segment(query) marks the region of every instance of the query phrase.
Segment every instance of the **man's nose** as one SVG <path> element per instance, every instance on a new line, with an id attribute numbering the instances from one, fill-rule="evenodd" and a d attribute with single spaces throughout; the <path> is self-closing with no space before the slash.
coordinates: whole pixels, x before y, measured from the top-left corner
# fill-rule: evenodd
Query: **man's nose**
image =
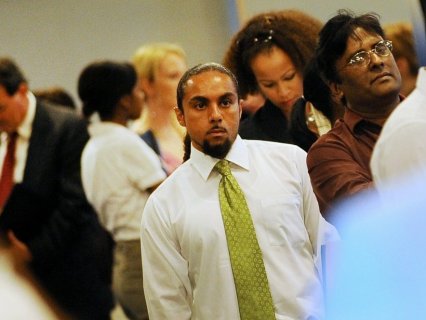
<path id="1" fill-rule="evenodd" d="M 370 51 L 369 52 L 370 65 L 372 66 L 379 65 L 383 65 L 384 63 L 383 59 L 386 58 L 379 55 L 372 50 Z"/>
<path id="2" fill-rule="evenodd" d="M 220 121 L 222 119 L 222 115 L 220 111 L 219 106 L 215 104 L 214 104 L 210 106 L 210 111 L 209 115 L 210 121 Z"/>

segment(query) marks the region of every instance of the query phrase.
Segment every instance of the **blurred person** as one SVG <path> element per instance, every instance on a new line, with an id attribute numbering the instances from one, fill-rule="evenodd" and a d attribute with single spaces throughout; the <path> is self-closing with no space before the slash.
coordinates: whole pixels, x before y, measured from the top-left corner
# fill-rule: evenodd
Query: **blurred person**
<path id="1" fill-rule="evenodd" d="M 422 67 L 419 72 L 416 88 L 398 107 L 390 116 L 383 127 L 381 134 L 374 148 L 370 164 L 374 182 L 379 190 L 396 180 L 404 179 L 407 176 L 421 175 L 426 176 L 426 144 L 424 140 L 426 136 L 426 68 Z"/>
<path id="2" fill-rule="evenodd" d="M 251 94 L 247 94 L 245 98 L 243 99 L 242 104 L 242 115 L 241 120 L 242 120 L 255 114 L 258 110 L 260 108 L 264 105 L 265 101 L 265 97 L 259 92 L 257 93 Z"/>
<path id="3" fill-rule="evenodd" d="M 52 104 L 61 106 L 66 107 L 72 110 L 77 110 L 77 106 L 72 97 L 64 88 L 57 86 L 52 87 L 44 88 L 33 91 L 34 95 L 39 99 Z"/>
<path id="4" fill-rule="evenodd" d="M 372 177 L 369 164 L 372 152 L 383 125 L 387 118 L 400 102 L 402 98 L 399 94 L 401 86 L 401 77 L 395 61 L 392 55 L 392 43 L 384 38 L 384 34 L 377 15 L 372 13 L 357 16 L 348 11 L 340 10 L 337 15 L 330 19 L 320 32 L 320 39 L 316 55 L 319 69 L 329 86 L 333 96 L 339 99 L 345 108 L 343 119 L 339 119 L 331 130 L 322 136 L 313 144 L 308 153 L 307 163 L 314 191 L 318 199 L 322 213 L 326 216 L 327 211 L 334 202 L 343 197 L 351 195 L 365 189 L 373 187 Z"/>
<path id="5" fill-rule="evenodd" d="M 412 23 L 404 22 L 396 23 L 385 25 L 384 28 L 385 35 L 387 39 L 392 41 L 393 47 L 393 55 L 401 75 L 402 81 L 401 94 L 404 96 L 408 96 L 415 87 L 419 68 L 414 39 Z"/>
<path id="6" fill-rule="evenodd" d="M 64 312 L 77 319 L 108 319 L 114 303 L 111 287 L 112 249 L 112 241 L 108 233 L 101 227 L 95 213 L 87 201 L 81 184 L 80 167 L 80 159 L 82 151 L 89 138 L 86 121 L 71 111 L 49 105 L 37 100 L 29 89 L 28 83 L 23 74 L 14 61 L 8 58 L 0 58 L 0 129 L 1 133 L 0 156 L 1 177 L 0 182 L 0 228 L 14 250 L 28 265 L 34 277 Z"/>
<path id="7" fill-rule="evenodd" d="M 166 172 L 170 174 L 176 167 L 182 163 L 183 154 L 182 143 L 185 134 L 185 130 L 178 124 L 173 109 L 176 105 L 176 88 L 180 78 L 187 68 L 186 61 L 186 55 L 182 48 L 176 44 L 166 43 L 154 43 L 142 46 L 136 52 L 133 57 L 133 63 L 137 71 L 140 83 L 140 87 L 143 91 L 145 95 L 145 107 L 140 118 L 135 121 L 134 128 L 159 156 Z"/>
<path id="8" fill-rule="evenodd" d="M 192 68 L 184 74 L 178 85 L 176 113 L 180 123 L 186 127 L 191 143 L 191 156 L 149 196 L 142 218 L 141 239 L 145 294 L 151 319 L 324 319 L 321 272 L 322 264 L 321 249 L 335 230 L 321 216 L 309 179 L 305 162 L 305 152 L 296 146 L 272 142 L 243 140 L 238 135 L 238 127 L 241 114 L 241 102 L 236 78 L 227 68 L 215 63 L 206 63 Z"/>
<path id="9" fill-rule="evenodd" d="M 424 231 L 426 198 L 424 194 L 426 178 L 424 171 L 408 175 L 383 187 L 379 195 L 371 189 L 357 194 L 337 205 L 330 214 L 330 220 L 338 229 L 341 237 L 340 244 L 333 249 L 333 260 L 328 260 L 330 274 L 327 291 L 327 320 L 371 320 L 384 319 L 401 320 L 422 318 L 426 312 L 424 301 L 426 294 L 426 278 L 425 274 L 426 262 L 422 249 L 426 244 L 426 235 Z"/>
<path id="10" fill-rule="evenodd" d="M 248 139 L 265 140 L 289 143 L 293 142 L 289 129 L 292 109 L 294 104 L 303 96 L 303 70 L 308 61 L 313 57 L 319 31 L 322 25 L 320 21 L 302 12 L 294 10 L 283 10 L 259 14 L 250 19 L 234 36 L 224 59 L 224 64 L 237 76 L 243 98 L 250 94 L 261 93 L 266 99 L 265 104 L 252 116 L 241 122 L 239 132 L 242 138 Z"/>
<path id="11" fill-rule="evenodd" d="M 0 241 L 0 307 L 2 319 L 22 319 L 45 320 L 72 319 L 61 310 L 58 307 L 43 289 L 36 281 L 27 266 L 25 261 L 18 250 L 14 250 L 14 246 L 10 244 L 6 234 L 1 234 Z"/>
<path id="12" fill-rule="evenodd" d="M 78 79 L 78 92 L 83 105 L 83 113 L 88 117 L 97 112 L 101 122 L 92 122 L 89 127 L 90 139 L 84 149 L 81 160 L 83 187 L 89 201 L 98 213 L 100 221 L 113 236 L 116 243 L 114 255 L 113 282 L 113 290 L 124 312 L 129 319 L 148 319 L 143 291 L 140 241 L 139 237 L 141 216 L 148 195 L 165 177 L 161 164 L 153 150 L 135 133 L 126 127 L 128 121 L 139 118 L 143 104 L 143 93 L 138 85 L 136 72 L 132 64 L 109 61 L 98 61 L 90 64 L 83 69 Z"/>

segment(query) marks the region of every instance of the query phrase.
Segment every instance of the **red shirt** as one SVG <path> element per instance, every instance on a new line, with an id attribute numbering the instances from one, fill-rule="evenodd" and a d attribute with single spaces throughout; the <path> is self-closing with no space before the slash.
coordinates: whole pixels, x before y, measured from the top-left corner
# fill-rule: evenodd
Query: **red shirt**
<path id="1" fill-rule="evenodd" d="M 381 121 L 376 122 L 371 120 L 366 120 L 359 115 L 349 109 L 346 109 L 343 119 L 337 120 L 334 127 L 330 131 L 319 138 L 310 149 L 307 158 L 307 164 L 313 188 L 318 200 L 321 211 L 325 217 L 328 210 L 334 201 L 345 196 L 351 195 L 362 190 L 372 187 L 373 183 L 369 164 L 373 149 L 382 128 Z"/>

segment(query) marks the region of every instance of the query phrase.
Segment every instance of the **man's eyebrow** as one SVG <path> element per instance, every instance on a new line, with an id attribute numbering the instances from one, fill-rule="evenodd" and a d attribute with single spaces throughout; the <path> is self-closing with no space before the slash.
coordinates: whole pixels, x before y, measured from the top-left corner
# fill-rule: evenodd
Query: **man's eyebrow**
<path id="1" fill-rule="evenodd" d="M 197 102 L 199 101 L 204 102 L 209 100 L 206 97 L 202 96 L 193 96 L 195 97 L 191 97 L 189 101 L 190 102 Z"/>
<path id="2" fill-rule="evenodd" d="M 237 94 L 233 92 L 227 92 L 220 97 L 221 99 L 226 98 L 230 98 L 237 97 Z"/>

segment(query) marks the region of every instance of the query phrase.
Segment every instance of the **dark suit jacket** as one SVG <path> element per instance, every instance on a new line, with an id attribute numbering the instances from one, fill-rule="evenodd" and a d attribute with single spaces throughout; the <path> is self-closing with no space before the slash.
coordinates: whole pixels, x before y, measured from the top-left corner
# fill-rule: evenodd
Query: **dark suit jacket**
<path id="1" fill-rule="evenodd" d="M 25 242 L 31 251 L 33 258 L 31 267 L 36 277 L 63 309 L 79 319 L 106 319 L 113 306 L 113 299 L 110 286 L 112 262 L 112 241 L 110 236 L 100 225 L 96 215 L 86 200 L 81 184 L 80 169 L 80 159 L 82 151 L 89 137 L 85 121 L 71 112 L 37 102 L 35 118 L 33 123 L 26 164 L 22 183 L 15 186 L 0 218 L 1 230 L 13 230 L 18 238 Z"/>

